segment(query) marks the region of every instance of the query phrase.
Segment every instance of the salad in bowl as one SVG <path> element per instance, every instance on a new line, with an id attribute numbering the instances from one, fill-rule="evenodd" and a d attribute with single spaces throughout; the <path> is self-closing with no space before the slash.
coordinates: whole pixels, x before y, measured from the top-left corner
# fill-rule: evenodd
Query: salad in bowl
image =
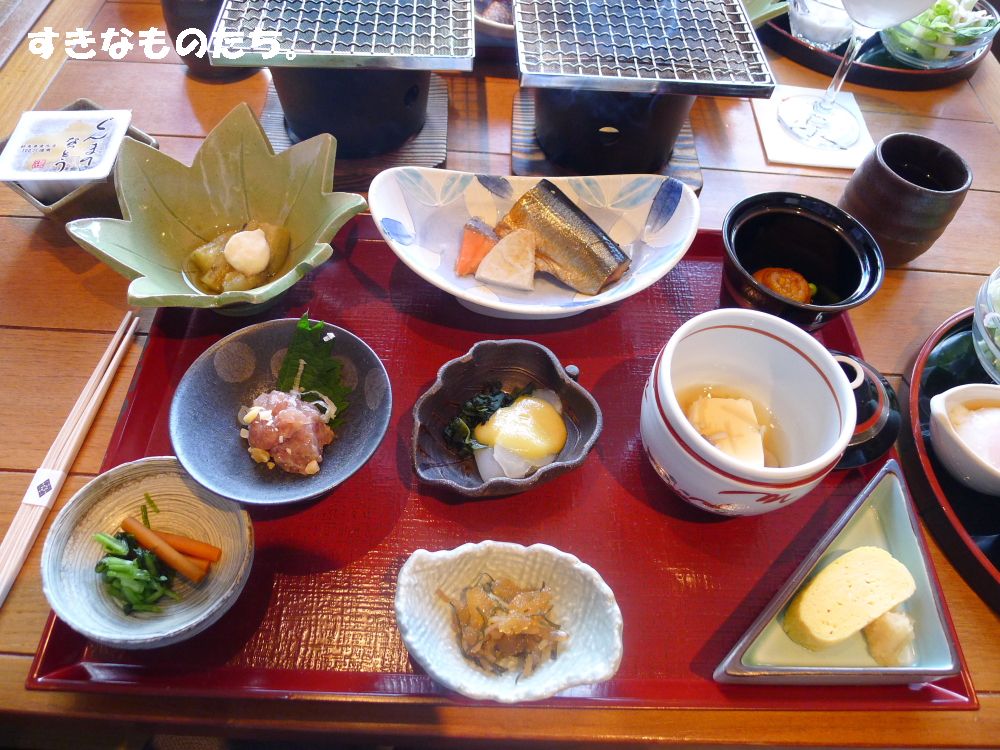
<path id="1" fill-rule="evenodd" d="M 996 9 L 987 0 L 937 0 L 932 6 L 914 18 L 880 32 L 883 44 L 890 54 L 898 60 L 912 67 L 925 69 L 956 66 L 970 61 L 987 48 L 1000 27 L 1000 18 Z"/>

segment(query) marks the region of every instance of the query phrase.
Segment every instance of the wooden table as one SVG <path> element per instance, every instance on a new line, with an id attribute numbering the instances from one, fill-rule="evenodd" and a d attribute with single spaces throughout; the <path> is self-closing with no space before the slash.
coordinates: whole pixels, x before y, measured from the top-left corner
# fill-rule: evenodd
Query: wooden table
<path id="1" fill-rule="evenodd" d="M 39 542 L 0 613 L 0 740 L 59 746 L 106 746 L 112 738 L 133 738 L 157 732 L 217 734 L 248 737 L 339 735 L 342 740 L 468 747 L 475 743 L 509 746 L 515 741 L 581 745 L 659 743 L 804 745 L 995 746 L 1000 736 L 1000 630 L 997 618 L 959 576 L 931 540 L 933 556 L 981 702 L 979 712 L 769 712 L 689 710 L 551 710 L 372 703 L 361 708 L 336 701 L 259 701 L 126 698 L 24 690 L 24 681 L 48 611 L 39 578 Z M 7 385 L 6 406 L 0 413 L 0 528 L 5 531 L 28 483 L 125 309 L 126 281 L 77 247 L 58 225 L 41 218 L 11 190 L 0 188 L 0 233 L 4 253 L 0 272 L 0 379 Z M 982 280 L 1000 261 L 1000 65 L 991 56 L 971 80 L 936 91 L 909 93 L 854 87 L 875 140 L 898 130 L 922 133 L 951 145 L 969 161 L 975 174 L 973 188 L 955 221 L 931 250 L 906 267 L 890 269 L 877 297 L 852 315 L 866 358 L 901 387 L 920 343 L 950 314 L 970 305 Z M 84 95 L 108 108 L 133 108 L 135 124 L 159 138 L 163 151 L 189 161 L 206 132 L 241 100 L 260 112 L 268 86 L 265 72 L 231 85 L 209 85 L 190 79 L 176 56 L 149 63 L 136 51 L 116 62 L 101 54 L 88 61 L 67 61 L 60 48 L 48 61 L 29 54 L 23 44 L 0 72 L 0 133 L 9 133 L 21 111 L 39 105 L 56 108 Z M 719 228 L 727 208 L 746 195 L 766 190 L 798 190 L 835 202 L 848 176 L 847 172 L 769 164 L 761 151 L 749 100 L 700 97 L 691 115 L 705 184 L 701 197 L 703 228 Z M 469 75 L 446 75 L 450 92 L 448 167 L 508 174 L 511 105 L 518 86 L 512 66 L 490 62 Z M 162 23 L 159 4 L 151 1 L 54 0 L 40 23 L 57 29 L 127 27 L 135 31 Z M 97 472 L 141 351 L 142 337 L 127 359 L 58 500 L 57 508 Z M 824 87 L 827 78 L 772 54 L 773 69 L 779 82 Z"/>

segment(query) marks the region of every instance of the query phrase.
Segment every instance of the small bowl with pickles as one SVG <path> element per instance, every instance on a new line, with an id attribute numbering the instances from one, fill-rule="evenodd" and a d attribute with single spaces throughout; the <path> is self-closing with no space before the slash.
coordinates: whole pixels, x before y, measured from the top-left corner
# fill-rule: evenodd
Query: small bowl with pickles
<path id="1" fill-rule="evenodd" d="M 173 306 L 216 309 L 229 314 L 252 314 L 260 310 L 333 255 L 329 241 L 349 219 L 367 207 L 362 196 L 331 192 L 336 143 L 330 134 L 319 135 L 276 154 L 248 105 L 241 104 L 210 132 L 189 167 L 136 141 L 124 143 L 115 168 L 118 197 L 124 219 L 83 219 L 67 223 L 68 233 L 79 245 L 129 279 L 128 304 L 143 307 Z"/>

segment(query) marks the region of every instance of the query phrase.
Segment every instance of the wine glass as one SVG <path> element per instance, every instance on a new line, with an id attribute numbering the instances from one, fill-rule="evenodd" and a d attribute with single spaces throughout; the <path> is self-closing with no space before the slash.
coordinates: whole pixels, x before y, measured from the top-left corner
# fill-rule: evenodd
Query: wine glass
<path id="1" fill-rule="evenodd" d="M 861 133 L 862 125 L 853 113 L 835 101 L 848 72 L 865 41 L 877 31 L 896 25 L 916 16 L 932 4 L 926 0 L 843 0 L 844 8 L 856 24 L 846 50 L 829 86 L 823 94 L 807 93 L 791 95 L 780 102 L 777 109 L 778 119 L 788 132 L 799 141 L 812 147 L 828 149 L 846 149 L 856 143 Z"/>

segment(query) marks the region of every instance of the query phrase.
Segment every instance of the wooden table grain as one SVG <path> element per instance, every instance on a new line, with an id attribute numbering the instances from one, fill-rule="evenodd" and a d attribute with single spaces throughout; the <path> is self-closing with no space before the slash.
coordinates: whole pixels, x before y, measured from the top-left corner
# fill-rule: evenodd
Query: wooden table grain
<path id="1" fill-rule="evenodd" d="M 531 745 L 580 747 L 653 743 L 707 745 L 989 747 L 1000 742 L 1000 620 L 967 585 L 928 536 L 934 560 L 981 703 L 980 711 L 831 712 L 595 709 L 581 710 L 373 703 L 360 706 L 334 701 L 274 701 L 123 697 L 25 690 L 24 683 L 48 609 L 40 588 L 40 543 L 36 544 L 0 615 L 0 739 L 80 748 L 83 734 L 117 739 L 158 732 L 211 734 L 251 738 L 290 737 L 453 747 Z M 0 382 L 6 383 L 6 408 L 0 411 L 0 532 L 7 529 L 27 484 L 125 309 L 126 281 L 79 249 L 58 225 L 43 219 L 9 189 L 0 187 Z M 982 280 L 1000 261 L 1000 65 L 990 56 L 970 80 L 928 92 L 899 92 L 853 86 L 875 139 L 899 130 L 926 134 L 957 148 L 974 170 L 973 190 L 948 230 L 930 251 L 907 266 L 890 269 L 876 299 L 851 314 L 866 358 L 902 388 L 920 343 L 949 315 L 970 305 Z M 67 61 L 59 47 L 48 61 L 30 54 L 23 43 L 0 71 L 0 133 L 9 133 L 21 111 L 37 106 L 58 107 L 84 95 L 109 108 L 132 108 L 136 125 L 159 138 L 164 152 L 189 161 L 204 135 L 239 101 L 260 112 L 267 90 L 266 72 L 226 85 L 203 84 L 188 77 L 175 55 L 153 63 L 136 50 L 120 61 L 103 54 L 86 61 Z M 747 99 L 698 98 L 691 116 L 704 177 L 701 226 L 718 229 L 726 210 L 742 197 L 765 190 L 798 190 L 835 202 L 849 174 L 841 170 L 792 167 L 766 162 Z M 518 85 L 512 63 L 502 59 L 478 64 L 473 74 L 445 74 L 450 94 L 448 167 L 484 172 L 509 173 L 510 113 Z M 38 24 L 60 30 L 163 26 L 156 1 L 54 0 Z M 57 510 L 99 467 L 141 351 L 142 335 L 125 362 L 58 499 Z M 822 87 L 828 79 L 771 53 L 772 67 L 779 82 Z"/>

